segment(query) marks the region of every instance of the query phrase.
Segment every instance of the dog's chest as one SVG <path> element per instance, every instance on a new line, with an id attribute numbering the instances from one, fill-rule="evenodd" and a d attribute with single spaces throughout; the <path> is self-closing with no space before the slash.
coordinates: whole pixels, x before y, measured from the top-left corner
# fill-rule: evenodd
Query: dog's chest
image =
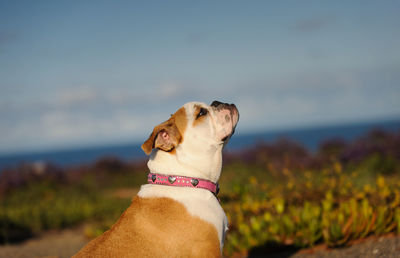
<path id="1" fill-rule="evenodd" d="M 138 196 L 133 199 L 131 206 L 122 214 L 120 218 L 112 227 L 112 228 L 86 245 L 75 257 L 167 257 L 221 257 L 221 249 L 219 242 L 217 230 L 212 224 L 190 214 L 184 205 L 177 201 L 167 197 L 142 197 Z"/>
<path id="2" fill-rule="evenodd" d="M 216 229 L 221 250 L 222 250 L 226 229 L 228 229 L 228 225 L 226 216 L 220 204 L 213 194 L 207 190 L 181 187 L 173 187 L 158 185 L 143 185 L 137 195 L 142 198 L 151 198 L 153 197 L 158 198 L 162 197 L 169 198 L 183 205 L 188 213 L 192 216 L 212 225 L 212 227 Z"/>

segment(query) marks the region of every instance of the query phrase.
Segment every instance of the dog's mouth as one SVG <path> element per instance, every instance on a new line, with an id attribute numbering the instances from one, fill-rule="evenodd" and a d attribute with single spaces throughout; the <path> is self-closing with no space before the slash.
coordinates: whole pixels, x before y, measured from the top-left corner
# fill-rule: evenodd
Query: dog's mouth
<path id="1" fill-rule="evenodd" d="M 233 127 L 231 133 L 227 135 L 221 139 L 222 142 L 227 143 L 235 132 L 235 127 Z"/>
<path id="2" fill-rule="evenodd" d="M 221 138 L 221 141 L 225 142 L 229 139 L 229 135 L 225 136 L 222 140 Z"/>

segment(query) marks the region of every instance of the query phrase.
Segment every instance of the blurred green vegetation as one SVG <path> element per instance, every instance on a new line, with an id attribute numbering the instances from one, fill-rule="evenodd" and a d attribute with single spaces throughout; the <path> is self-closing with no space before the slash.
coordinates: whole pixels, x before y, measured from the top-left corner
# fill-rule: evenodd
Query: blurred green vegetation
<path id="1" fill-rule="evenodd" d="M 380 235 L 390 233 L 400 234 L 400 133 L 391 133 L 380 131 L 373 131 L 351 143 L 336 139 L 323 142 L 315 153 L 311 153 L 297 143 L 283 139 L 273 143 L 263 143 L 235 153 L 226 153 L 222 175 L 220 180 L 221 190 L 219 197 L 229 221 L 229 229 L 224 249 L 224 255 L 245 254 L 256 248 L 277 246 L 301 248 L 323 243 L 331 247 L 344 246 L 354 240 L 373 235 Z M 95 237 L 109 228 L 129 205 L 131 199 L 139 188 L 146 180 L 147 169 L 144 162 L 127 163 L 114 158 L 104 158 L 94 164 L 72 168 L 60 168 L 48 164 L 44 168 L 25 164 L 13 170 L 3 171 L 0 175 L 0 242 L 4 243 L 18 241 L 49 229 L 58 229 L 85 223 L 85 232 L 88 237 Z"/>
<path id="2" fill-rule="evenodd" d="M 0 176 L 0 180 L 3 184 L 0 188 L 0 243 L 7 243 L 20 241 L 49 229 L 61 229 L 89 221 L 87 230 L 88 236 L 94 236 L 100 233 L 99 228 L 106 223 L 108 227 L 112 221 L 116 221 L 123 211 L 129 206 L 131 199 L 139 187 L 146 178 L 143 165 L 127 164 L 113 158 L 105 158 L 92 165 L 62 170 L 52 165 L 43 168 L 24 164 L 14 170 L 4 171 Z M 131 189 L 127 194 L 120 190 Z M 134 172 L 140 170 L 140 174 Z"/>
<path id="3" fill-rule="evenodd" d="M 324 243 L 331 247 L 343 246 L 351 241 L 371 235 L 380 235 L 392 232 L 400 234 L 400 182 L 398 176 L 390 176 L 376 175 L 362 185 L 357 186 L 358 172 L 345 173 L 339 163 L 335 162 L 330 167 L 322 171 L 305 171 L 303 175 L 294 175 L 287 171 L 288 176 L 278 182 L 274 180 L 262 179 L 256 176 L 250 176 L 247 180 L 231 182 L 233 191 L 222 193 L 222 204 L 230 223 L 230 228 L 225 247 L 225 255 L 231 255 L 237 253 L 245 254 L 253 248 L 259 247 L 266 243 L 275 243 L 282 246 L 293 245 L 300 248 L 312 246 L 319 243 Z"/>
<path id="4" fill-rule="evenodd" d="M 28 234 L 36 234 L 48 229 L 59 229 L 75 225 L 88 219 L 101 220 L 107 219 L 110 216 L 117 217 L 129 203 L 129 200 L 114 199 L 107 196 L 103 193 L 96 193 L 97 189 L 91 185 L 86 184 L 82 184 L 74 186 L 55 186 L 47 182 L 38 182 L 11 193 L 1 201 L 0 220 L 1 226 L 1 239 L 5 242 L 13 241 L 24 238 Z"/>

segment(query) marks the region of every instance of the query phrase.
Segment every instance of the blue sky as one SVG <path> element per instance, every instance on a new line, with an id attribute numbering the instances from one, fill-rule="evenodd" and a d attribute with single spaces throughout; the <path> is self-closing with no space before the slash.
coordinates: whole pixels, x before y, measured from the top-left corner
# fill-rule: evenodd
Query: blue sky
<path id="1" fill-rule="evenodd" d="M 0 153 L 143 141 L 154 125 L 164 120 L 185 102 L 195 100 L 209 103 L 214 99 L 237 103 L 241 115 L 237 133 L 400 117 L 400 1 L 394 1 L 140 1 L 0 1 Z"/>

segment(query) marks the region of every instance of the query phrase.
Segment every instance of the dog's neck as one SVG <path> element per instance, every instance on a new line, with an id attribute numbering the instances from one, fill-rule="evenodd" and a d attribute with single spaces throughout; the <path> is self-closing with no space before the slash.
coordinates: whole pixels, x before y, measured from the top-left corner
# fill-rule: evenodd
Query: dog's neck
<path id="1" fill-rule="evenodd" d="M 187 154 L 190 153 L 196 153 L 194 152 L 189 152 L 184 150 L 184 146 L 179 146 L 172 152 L 167 152 L 159 150 L 153 150 L 153 151 L 147 164 L 151 173 L 157 173 L 193 177 L 200 178 L 212 181 L 212 182 L 217 183 L 221 173 L 222 163 L 222 146 L 218 146 L 212 147 L 200 154 Z"/>

